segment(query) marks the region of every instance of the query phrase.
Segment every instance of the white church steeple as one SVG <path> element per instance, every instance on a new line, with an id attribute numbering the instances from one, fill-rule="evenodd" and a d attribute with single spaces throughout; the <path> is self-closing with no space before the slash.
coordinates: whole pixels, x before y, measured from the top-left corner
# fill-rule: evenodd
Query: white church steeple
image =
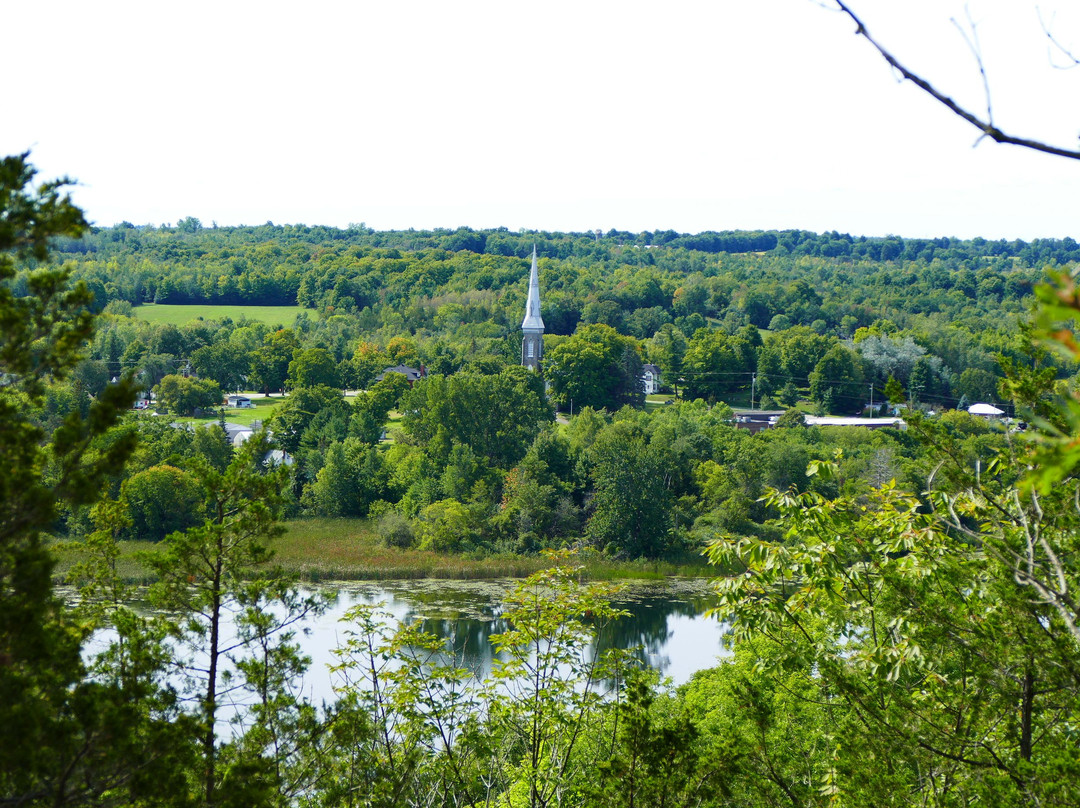
<path id="1" fill-rule="evenodd" d="M 523 339 L 522 350 L 522 365 L 534 370 L 538 369 L 542 358 L 544 325 L 540 312 L 540 298 L 536 249 L 534 244 L 525 316 L 522 322 Z"/>

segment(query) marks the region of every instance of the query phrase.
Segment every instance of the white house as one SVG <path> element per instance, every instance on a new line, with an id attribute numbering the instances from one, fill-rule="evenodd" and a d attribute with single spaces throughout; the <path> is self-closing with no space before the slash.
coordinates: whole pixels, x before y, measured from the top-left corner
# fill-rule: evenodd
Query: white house
<path id="1" fill-rule="evenodd" d="M 280 449 L 272 449 L 264 458 L 264 463 L 268 466 L 274 467 L 279 466 L 289 466 L 293 465 L 294 461 L 293 457 L 286 452 Z"/>
<path id="2" fill-rule="evenodd" d="M 223 428 L 230 443 L 235 447 L 239 447 L 245 442 L 254 434 L 254 430 L 248 426 L 227 422 L 223 424 Z"/>
<path id="3" fill-rule="evenodd" d="M 244 395 L 236 394 L 229 394 L 226 399 L 227 406 L 238 408 L 254 408 L 254 405 L 250 398 Z"/>
<path id="4" fill-rule="evenodd" d="M 662 382 L 660 368 L 654 364 L 644 364 L 642 367 L 642 378 L 644 386 L 644 393 L 648 395 L 659 393 Z"/>

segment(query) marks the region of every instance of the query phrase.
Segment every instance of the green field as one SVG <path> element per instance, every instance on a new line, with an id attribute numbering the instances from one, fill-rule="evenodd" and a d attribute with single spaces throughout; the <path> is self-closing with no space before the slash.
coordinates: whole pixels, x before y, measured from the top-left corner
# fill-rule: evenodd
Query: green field
<path id="1" fill-rule="evenodd" d="M 255 420 L 266 422 L 273 413 L 274 408 L 285 401 L 286 397 L 277 394 L 268 398 L 257 392 L 249 391 L 244 394 L 251 396 L 253 407 L 247 408 L 224 407 L 226 421 L 247 426 L 251 426 Z M 217 422 L 220 416 L 215 410 L 215 414 L 203 418 L 183 417 L 175 417 L 173 420 L 179 423 L 209 424 Z"/>
<path id="2" fill-rule="evenodd" d="M 376 521 L 363 518 L 294 518 L 283 523 L 284 533 L 268 542 L 275 555 L 274 563 L 303 580 L 394 580 L 423 578 L 470 579 L 520 578 L 552 565 L 544 555 L 478 554 L 451 554 L 387 547 L 377 535 Z M 716 568 L 705 565 L 679 565 L 665 562 L 613 561 L 594 551 L 585 550 L 576 561 L 584 566 L 584 577 L 591 580 L 616 579 L 659 580 L 669 577 L 708 577 L 716 574 Z M 141 557 L 142 553 L 161 549 L 164 545 L 138 541 L 122 541 L 116 567 L 121 579 L 134 583 L 150 583 L 154 577 Z M 85 545 L 79 541 L 58 541 L 54 546 L 58 559 L 56 574 L 59 581 L 75 564 L 84 559 Z"/>
<path id="3" fill-rule="evenodd" d="M 652 411 L 656 409 L 660 409 L 674 402 L 675 396 L 668 393 L 652 394 L 646 396 L 645 407 L 647 411 Z"/>
<path id="4" fill-rule="evenodd" d="M 199 319 L 212 320 L 228 317 L 235 321 L 243 317 L 249 320 L 259 321 L 271 326 L 291 326 L 298 314 L 308 310 L 300 306 L 212 305 L 145 304 L 132 308 L 132 316 L 154 324 L 170 324 L 181 326 Z"/>

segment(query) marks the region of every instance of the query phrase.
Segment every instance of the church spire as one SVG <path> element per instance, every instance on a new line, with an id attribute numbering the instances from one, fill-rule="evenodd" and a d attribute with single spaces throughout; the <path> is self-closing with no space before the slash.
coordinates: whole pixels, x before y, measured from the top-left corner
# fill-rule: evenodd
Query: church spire
<path id="1" fill-rule="evenodd" d="M 533 251 L 525 316 L 522 322 L 523 339 L 522 350 L 522 365 L 538 370 L 543 351 L 543 339 L 544 325 L 540 312 L 540 297 L 536 248 L 534 244 Z"/>
<path id="2" fill-rule="evenodd" d="M 544 325 L 540 313 L 540 298 L 536 249 L 534 244 L 531 265 L 526 313 L 521 326 L 523 330 L 534 329 L 544 330 Z"/>

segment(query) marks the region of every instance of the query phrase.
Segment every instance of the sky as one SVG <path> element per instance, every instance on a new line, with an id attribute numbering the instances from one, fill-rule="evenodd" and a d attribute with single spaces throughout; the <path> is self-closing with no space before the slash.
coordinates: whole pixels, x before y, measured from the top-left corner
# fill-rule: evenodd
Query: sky
<path id="1" fill-rule="evenodd" d="M 893 72 L 829 0 L 489 1 L 366 0 L 65 2 L 39 0 L 4 4 L 6 103 L 0 113 L 0 155 L 29 151 L 41 178 L 74 177 L 73 197 L 95 224 L 164 224 L 195 215 L 207 226 L 275 222 L 400 229 L 468 226 L 571 231 L 798 229 L 909 237 L 1080 238 L 1080 162 L 995 144 Z M 987 97 L 974 50 L 981 55 L 995 123 L 1008 132 L 1070 148 L 1080 147 L 1080 71 L 1047 39 L 1046 30 L 1080 57 L 1080 4 L 1072 0 L 850 0 L 870 32 L 903 62 L 978 114 L 986 113 Z"/>

